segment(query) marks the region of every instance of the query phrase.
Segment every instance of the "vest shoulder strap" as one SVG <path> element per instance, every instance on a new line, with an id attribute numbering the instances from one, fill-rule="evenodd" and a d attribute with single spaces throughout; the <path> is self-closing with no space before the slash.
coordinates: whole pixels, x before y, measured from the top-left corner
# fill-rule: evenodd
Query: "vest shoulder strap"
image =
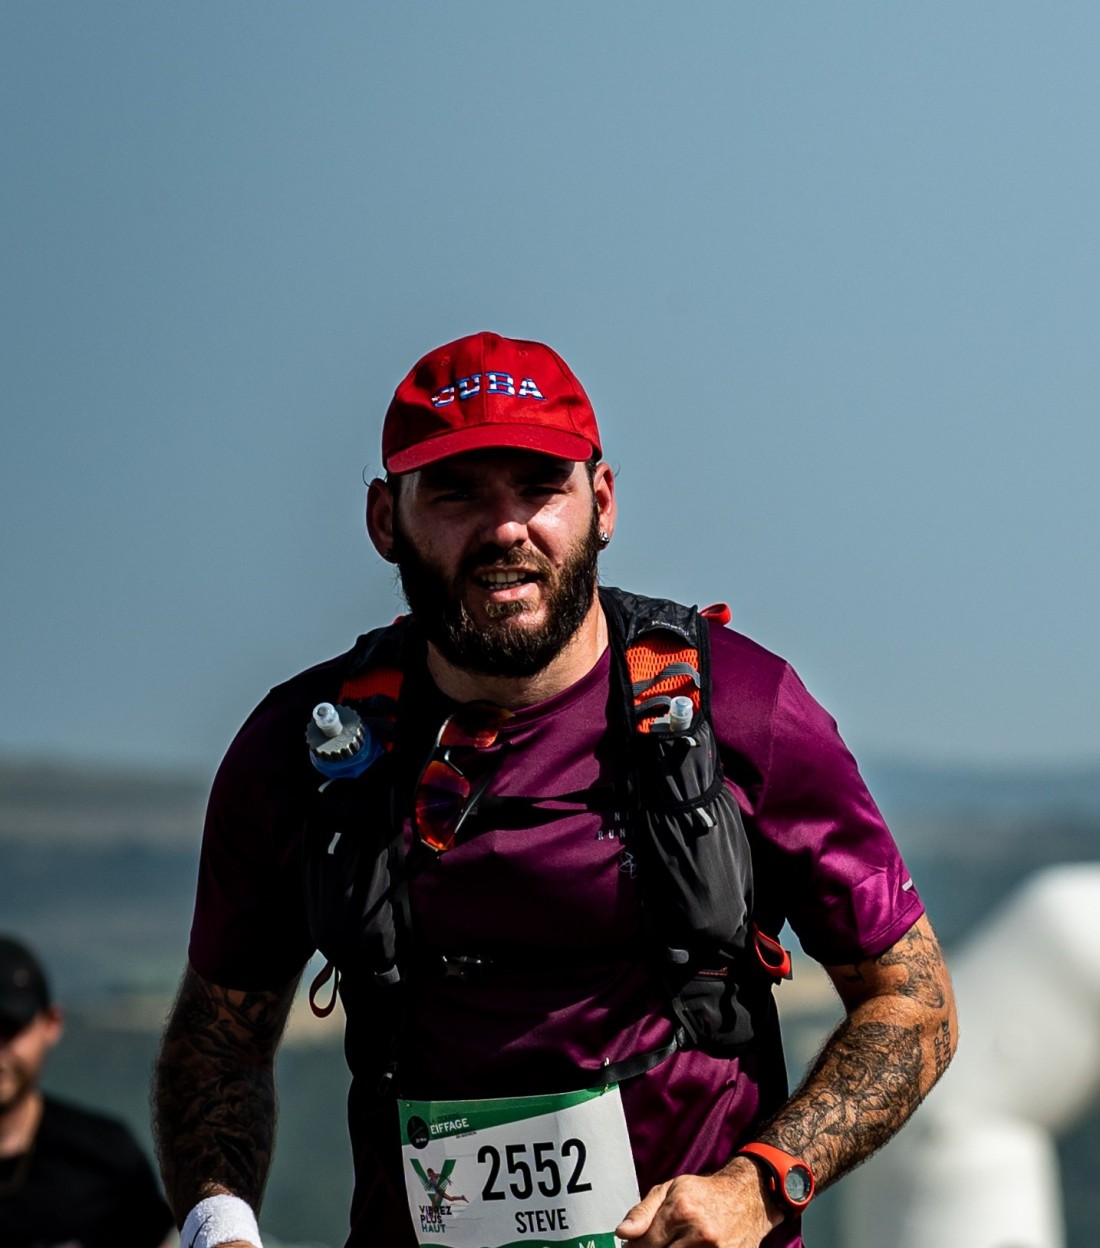
<path id="1" fill-rule="evenodd" d="M 600 598 L 607 618 L 616 672 L 621 689 L 620 702 L 628 728 L 643 735 L 666 726 L 673 698 L 684 696 L 692 701 L 692 715 L 710 719 L 710 669 L 709 620 L 727 623 L 730 617 L 729 607 L 719 603 L 701 610 L 669 600 L 642 596 L 612 587 L 600 587 Z"/>
<path id="2" fill-rule="evenodd" d="M 407 649 L 412 627 L 411 620 L 406 616 L 399 616 L 389 625 L 380 627 L 360 636 L 345 657 L 340 694 L 340 701 L 366 701 L 376 697 L 397 703 L 403 682 Z"/>

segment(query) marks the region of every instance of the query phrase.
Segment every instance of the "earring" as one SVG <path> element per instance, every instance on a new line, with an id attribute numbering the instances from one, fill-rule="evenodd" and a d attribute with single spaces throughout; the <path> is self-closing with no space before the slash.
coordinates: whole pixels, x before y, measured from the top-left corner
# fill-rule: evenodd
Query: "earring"
<path id="1" fill-rule="evenodd" d="M 610 544 L 611 539 L 610 535 L 605 531 L 600 531 L 598 537 L 598 542 L 601 547 L 605 547 Z"/>

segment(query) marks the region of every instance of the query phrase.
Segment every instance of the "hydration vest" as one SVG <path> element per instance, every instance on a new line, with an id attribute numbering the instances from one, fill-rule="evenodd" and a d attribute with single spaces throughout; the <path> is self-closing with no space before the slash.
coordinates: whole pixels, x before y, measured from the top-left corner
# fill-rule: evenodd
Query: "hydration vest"
<path id="1" fill-rule="evenodd" d="M 626 845 L 637 865 L 647 960 L 662 989 L 674 1030 L 669 1045 L 602 1069 L 600 1079 L 615 1083 L 655 1066 L 677 1048 L 697 1048 L 715 1056 L 730 1057 L 747 1047 L 774 983 L 790 975 L 790 955 L 754 924 L 751 852 L 739 809 L 725 782 L 710 715 L 709 620 L 729 621 L 728 607 L 698 609 L 601 586 L 611 648 L 611 728 L 623 736 L 625 765 L 616 784 L 614 806 L 626 812 Z M 312 938 L 328 962 L 311 989 L 310 1003 L 319 1015 L 332 1011 L 336 995 L 323 1007 L 316 998 L 330 977 L 370 985 L 382 995 L 397 1034 L 408 984 L 435 974 L 466 978 L 529 963 L 518 949 L 509 964 L 471 951 L 425 951 L 418 941 L 409 900 L 409 880 L 418 870 L 430 870 L 434 855 L 415 840 L 406 854 L 403 832 L 418 774 L 430 747 L 417 694 L 427 679 L 425 640 L 410 616 L 362 636 L 346 657 L 338 703 L 353 708 L 380 747 L 380 755 L 362 774 L 320 781 L 303 840 L 306 909 Z M 480 798 L 483 818 L 536 810 L 540 802 L 607 800 L 607 788 L 570 794 Z M 681 701 L 670 716 L 673 699 L 690 698 L 690 716 Z"/>

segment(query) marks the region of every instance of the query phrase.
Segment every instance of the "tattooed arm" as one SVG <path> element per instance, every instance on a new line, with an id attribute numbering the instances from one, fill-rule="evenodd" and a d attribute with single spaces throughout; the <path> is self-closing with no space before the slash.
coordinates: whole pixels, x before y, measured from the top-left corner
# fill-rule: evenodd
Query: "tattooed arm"
<path id="1" fill-rule="evenodd" d="M 905 936 L 879 957 L 854 966 L 826 968 L 844 1003 L 847 1015 L 823 1050 L 797 1095 L 758 1137 L 762 1140 L 807 1159 L 822 1186 L 836 1180 L 885 1144 L 907 1120 L 945 1070 L 955 1050 L 957 1034 L 953 995 L 942 955 L 927 918 L 921 918 Z"/>
<path id="2" fill-rule="evenodd" d="M 925 917 L 883 955 L 854 966 L 826 968 L 844 1003 L 847 1016 L 829 1039 L 803 1084 L 778 1114 L 753 1136 L 805 1160 L 814 1172 L 819 1190 L 841 1177 L 888 1141 L 903 1125 L 946 1068 L 956 1046 L 956 1020 L 951 985 L 939 946 Z M 618 1234 L 640 1248 L 756 1248 L 768 1231 L 782 1220 L 782 1214 L 766 1194 L 759 1168 L 746 1158 L 736 1158 L 715 1176 L 684 1176 L 653 1188 L 618 1229 Z"/>
<path id="3" fill-rule="evenodd" d="M 237 1195 L 258 1211 L 272 1156 L 275 1124 L 274 1055 L 292 1004 L 297 978 L 279 992 L 243 992 L 212 985 L 188 967 L 162 1042 L 154 1076 L 153 1105 L 158 1158 L 167 1196 L 179 1225 L 198 1201 L 219 1194 Z"/>

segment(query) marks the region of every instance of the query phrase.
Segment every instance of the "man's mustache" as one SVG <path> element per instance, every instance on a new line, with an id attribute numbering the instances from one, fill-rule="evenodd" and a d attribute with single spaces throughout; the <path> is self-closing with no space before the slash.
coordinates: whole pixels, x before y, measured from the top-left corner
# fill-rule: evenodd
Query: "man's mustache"
<path id="1" fill-rule="evenodd" d="M 503 548 L 492 544 L 488 544 L 461 561 L 459 567 L 459 576 L 469 577 L 478 571 L 489 567 L 502 568 L 522 568 L 544 576 L 549 575 L 553 570 L 550 561 L 538 551 L 515 547 Z"/>

